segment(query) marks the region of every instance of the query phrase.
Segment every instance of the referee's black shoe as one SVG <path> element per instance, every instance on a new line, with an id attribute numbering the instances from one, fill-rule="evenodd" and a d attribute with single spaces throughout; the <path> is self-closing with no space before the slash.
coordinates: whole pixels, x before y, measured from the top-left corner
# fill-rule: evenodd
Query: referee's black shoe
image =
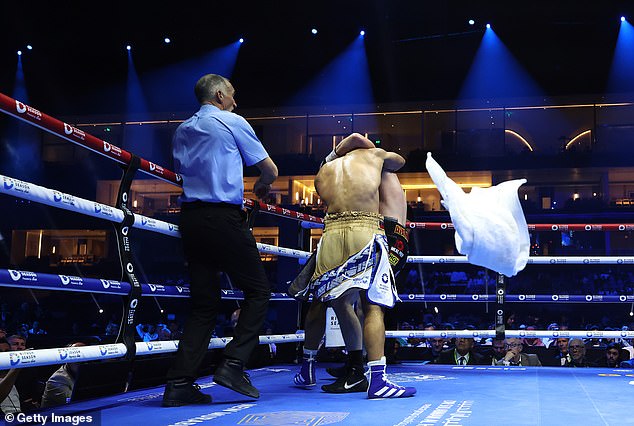
<path id="1" fill-rule="evenodd" d="M 193 404 L 207 404 L 212 402 L 212 398 L 210 395 L 202 393 L 199 385 L 190 381 L 185 379 L 168 381 L 165 388 L 162 404 L 165 407 L 175 407 Z"/>
<path id="2" fill-rule="evenodd" d="M 249 377 L 249 374 L 244 371 L 244 366 L 241 360 L 225 358 L 217 368 L 214 374 L 213 381 L 218 384 L 234 391 L 253 398 L 259 398 L 261 393 L 253 386 Z"/>

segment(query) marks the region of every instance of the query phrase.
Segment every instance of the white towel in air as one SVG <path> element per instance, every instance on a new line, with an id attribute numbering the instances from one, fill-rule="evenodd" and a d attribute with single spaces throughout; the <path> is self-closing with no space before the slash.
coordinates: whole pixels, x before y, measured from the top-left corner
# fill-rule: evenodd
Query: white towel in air
<path id="1" fill-rule="evenodd" d="M 442 196 L 442 204 L 449 211 L 455 231 L 455 241 L 458 252 L 466 256 L 470 263 L 485 267 L 510 277 L 523 270 L 528 260 L 530 243 L 527 224 L 518 196 L 518 189 L 527 179 L 506 181 L 489 188 L 473 187 L 470 193 L 466 193 L 452 180 L 446 174 L 428 152 L 426 163 L 427 170 Z"/>

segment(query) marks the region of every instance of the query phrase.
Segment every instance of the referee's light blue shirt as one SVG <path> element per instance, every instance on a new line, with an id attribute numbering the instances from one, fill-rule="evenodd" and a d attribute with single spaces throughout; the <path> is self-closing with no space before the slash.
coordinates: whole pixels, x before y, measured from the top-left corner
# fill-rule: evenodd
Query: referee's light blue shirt
<path id="1" fill-rule="evenodd" d="M 213 105 L 205 104 L 191 117 L 182 123 L 175 131 L 172 149 L 175 171 L 183 177 L 183 192 L 180 198 L 182 202 L 202 201 L 219 203 L 223 202 L 242 206 L 244 193 L 243 174 L 243 163 L 249 166 L 256 164 L 269 156 L 250 124 L 242 117 L 232 112 L 221 110 Z"/>

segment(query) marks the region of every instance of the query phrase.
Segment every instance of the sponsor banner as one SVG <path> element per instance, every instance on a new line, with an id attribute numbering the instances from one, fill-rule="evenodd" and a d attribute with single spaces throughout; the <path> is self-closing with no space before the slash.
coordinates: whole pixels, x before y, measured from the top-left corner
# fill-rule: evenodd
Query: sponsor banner
<path id="1" fill-rule="evenodd" d="M 399 294 L 399 297 L 402 302 L 416 302 L 420 301 L 439 302 L 486 302 L 495 300 L 495 295 L 479 294 L 467 295 L 469 294 Z"/>
<path id="2" fill-rule="evenodd" d="M 257 243 L 258 250 L 263 253 L 284 255 L 285 257 L 300 258 L 306 258 L 310 257 L 311 253 L 305 251 L 275 246 L 261 243 Z"/>
<path id="3" fill-rule="evenodd" d="M 126 354 L 126 349 L 124 344 L 112 344 L 110 345 L 98 345 L 68 348 L 56 348 L 33 350 L 4 352 L 0 354 L 0 370 L 7 370 L 5 369 L 60 364 L 70 362 L 86 361 L 121 357 Z"/>
<path id="4" fill-rule="evenodd" d="M 166 341 L 137 342 L 136 343 L 136 355 L 143 355 L 163 353 L 168 353 L 175 352 L 178 348 L 178 341 L 168 340 Z"/>
<path id="5" fill-rule="evenodd" d="M 130 286 L 128 283 L 123 283 L 116 281 L 112 281 L 63 275 L 58 275 L 25 271 L 0 269 L 0 286 L 21 287 L 26 288 L 62 290 L 93 292 L 116 294 L 128 294 Z M 117 283 L 113 287 L 109 283 Z"/>
<path id="6" fill-rule="evenodd" d="M 559 303 L 616 303 L 623 302 L 630 303 L 634 302 L 634 295 L 535 295 L 522 294 L 518 295 L 506 295 L 505 300 L 507 302 L 537 302 L 541 303 L 545 302 L 552 303 L 554 302 Z"/>
<path id="7" fill-rule="evenodd" d="M 121 210 L 113 207 L 33 184 L 9 177 L 0 175 L 1 184 L 0 191 L 9 195 L 66 210 L 81 213 L 86 215 L 119 223 L 123 221 L 124 215 Z M 176 237 L 180 236 L 179 229 L 177 225 L 135 214 L 135 218 L 134 227 L 148 230 Z"/>
<path id="8" fill-rule="evenodd" d="M 339 320 L 336 315 L 334 309 L 330 308 L 326 308 L 326 348 L 334 348 L 347 345 L 343 340 L 343 336 L 341 333 L 341 328 L 339 325 Z"/>

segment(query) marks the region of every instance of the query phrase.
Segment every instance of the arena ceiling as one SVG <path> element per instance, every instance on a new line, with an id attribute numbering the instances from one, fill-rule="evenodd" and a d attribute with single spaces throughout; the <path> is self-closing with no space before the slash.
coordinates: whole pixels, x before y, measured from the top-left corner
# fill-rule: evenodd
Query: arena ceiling
<path id="1" fill-rule="evenodd" d="M 454 98 L 458 95 L 482 39 L 485 24 L 490 23 L 499 37 L 518 62 L 547 95 L 598 94 L 604 91 L 622 15 L 634 20 L 634 3 L 630 1 L 542 1 L 520 2 L 498 1 L 425 1 L 372 0 L 366 1 L 150 2 L 5 2 L 0 18 L 1 44 L 0 92 L 12 95 L 16 76 L 17 50 L 23 50 L 22 63 L 30 103 L 43 110 L 58 114 L 116 113 L 106 95 L 95 90 L 115 84 L 125 84 L 128 78 L 126 43 L 133 46 L 134 62 L 139 79 L 153 70 L 174 65 L 231 43 L 241 37 L 246 38 L 236 63 L 232 79 L 239 91 L 239 105 L 247 108 L 280 106 L 335 58 L 363 28 L 366 32 L 365 41 L 369 72 L 376 102 L 413 102 Z M 168 46 L 162 41 L 168 36 L 172 41 Z M 26 44 L 31 44 L 34 50 L 26 51 Z M 310 33 L 312 28 L 318 29 L 317 36 Z"/>

